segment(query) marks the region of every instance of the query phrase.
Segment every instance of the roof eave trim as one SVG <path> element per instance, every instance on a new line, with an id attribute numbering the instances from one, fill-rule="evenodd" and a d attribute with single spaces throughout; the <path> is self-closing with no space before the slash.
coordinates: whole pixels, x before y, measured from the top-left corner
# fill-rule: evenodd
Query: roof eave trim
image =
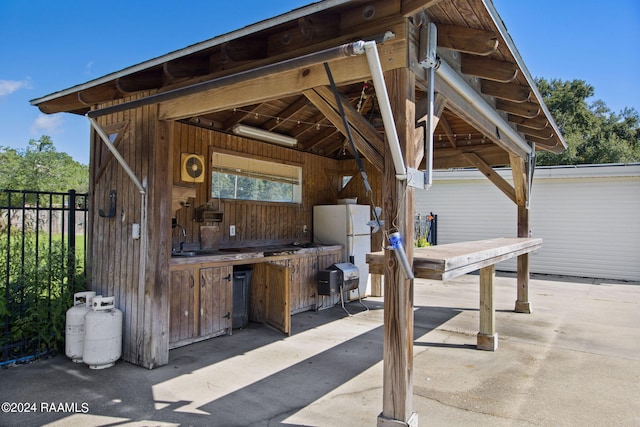
<path id="1" fill-rule="evenodd" d="M 91 88 L 128 75 L 161 65 L 166 62 L 180 58 L 246 36 L 316 13 L 335 7 L 350 3 L 357 0 L 323 0 L 299 8 L 275 17 L 264 20 L 216 37 L 189 46 L 126 68 L 119 71 L 108 74 L 104 76 L 30 101 L 31 106 L 35 106 L 73 93 Z"/>
<path id="2" fill-rule="evenodd" d="M 482 1 L 490 15 L 491 18 L 515 59 L 516 63 L 522 72 L 543 111 L 557 135 L 564 149 L 566 149 L 567 145 L 559 129 L 545 103 L 542 96 L 537 87 L 534 80 L 525 64 L 510 35 L 498 12 L 493 4 L 492 0 L 482 0 Z"/>

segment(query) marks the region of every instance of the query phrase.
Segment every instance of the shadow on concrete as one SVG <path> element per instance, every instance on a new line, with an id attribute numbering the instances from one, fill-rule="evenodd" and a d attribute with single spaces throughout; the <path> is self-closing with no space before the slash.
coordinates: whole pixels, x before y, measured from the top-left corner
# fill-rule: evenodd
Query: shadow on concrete
<path id="1" fill-rule="evenodd" d="M 232 426 L 237 425 L 269 425 L 282 422 L 292 415 L 353 379 L 383 360 L 383 328 L 375 311 L 382 309 L 382 302 L 364 300 L 374 317 L 367 320 L 373 328 L 266 377 L 256 374 L 256 381 L 198 407 L 204 414 L 181 412 L 179 409 L 194 403 L 180 397 L 180 390 L 175 391 L 175 399 L 165 403 L 154 395 L 153 386 L 179 378 L 183 382 L 203 368 L 213 369 L 225 369 L 214 365 L 235 357 L 241 364 L 242 355 L 286 339 L 283 335 L 263 325 L 251 323 L 247 329 L 234 331 L 233 335 L 215 338 L 170 351 L 170 364 L 153 370 L 148 370 L 123 362 L 104 370 L 90 370 L 86 365 L 73 363 L 63 356 L 5 370 L 0 373 L 3 385 L 0 392 L 0 401 L 69 402 L 87 403 L 89 410 L 87 415 L 111 417 L 97 425 L 118 425 L 151 420 L 182 425 Z M 318 333 L 317 328 L 328 324 L 340 328 L 350 324 L 342 320 L 349 316 L 338 306 L 323 311 L 301 313 L 292 317 L 293 335 Z M 439 307 L 416 307 L 414 336 L 419 338 L 459 314 L 463 310 Z M 72 420 L 66 418 L 72 413 L 9 414 L 3 418 L 2 426 L 40 425 L 59 421 L 61 425 Z M 357 314 L 357 305 L 349 305 L 350 311 Z M 453 345 L 448 347 L 465 349 L 474 347 Z M 212 389 L 223 385 L 211 384 Z M 269 359 L 264 362 L 268 368 Z"/>

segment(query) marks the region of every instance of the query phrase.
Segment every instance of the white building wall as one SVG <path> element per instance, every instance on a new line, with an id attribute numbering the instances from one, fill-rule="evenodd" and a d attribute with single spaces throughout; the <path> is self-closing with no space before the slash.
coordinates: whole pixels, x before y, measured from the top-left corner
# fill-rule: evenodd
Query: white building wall
<path id="1" fill-rule="evenodd" d="M 575 167 L 536 168 L 535 172 L 530 215 L 531 236 L 543 238 L 542 248 L 531 255 L 531 272 L 536 273 L 640 281 L 640 165 L 606 165 Z M 432 212 L 438 215 L 438 244 L 502 237 L 516 236 L 517 228 L 516 205 L 479 172 L 474 170 L 449 170 L 434 172 L 434 183 L 429 191 L 416 191 L 415 209 L 418 214 Z M 505 271 L 516 271 L 515 259 L 498 264 L 497 269 Z M 499 174 L 511 182 L 511 170 L 498 170 Z"/>

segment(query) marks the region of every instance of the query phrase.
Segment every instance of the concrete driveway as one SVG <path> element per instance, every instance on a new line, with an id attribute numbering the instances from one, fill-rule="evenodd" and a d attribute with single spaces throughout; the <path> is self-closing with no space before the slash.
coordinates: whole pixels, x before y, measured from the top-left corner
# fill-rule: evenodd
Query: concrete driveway
<path id="1" fill-rule="evenodd" d="M 254 324 L 229 336 L 216 338 L 171 351 L 169 365 L 150 371 L 121 361 L 112 368 L 96 371 L 61 356 L 0 370 L 0 402 L 10 402 L 8 409 L 18 411 L 0 413 L 0 426 L 274 426 L 374 426 L 382 407 L 382 298 L 366 298 L 367 312 L 357 303 L 348 304 L 349 316 L 338 306 L 323 311 L 298 314 L 292 318 L 293 334 L 288 338 L 262 325 Z M 501 426 L 526 425 L 558 426 L 563 425 L 640 425 L 640 283 L 608 283 L 601 281 L 566 281 L 556 277 L 537 277 L 531 283 L 532 315 L 512 313 L 516 293 L 514 277 L 496 278 L 498 351 L 487 352 L 474 349 L 478 327 L 478 276 L 469 275 L 447 282 L 415 280 L 414 409 L 418 412 L 420 426 L 481 425 Z"/>

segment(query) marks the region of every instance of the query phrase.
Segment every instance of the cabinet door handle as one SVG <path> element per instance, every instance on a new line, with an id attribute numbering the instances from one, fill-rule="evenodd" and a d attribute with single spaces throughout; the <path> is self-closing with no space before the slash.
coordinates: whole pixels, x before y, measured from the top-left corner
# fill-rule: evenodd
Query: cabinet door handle
<path id="1" fill-rule="evenodd" d="M 231 274 L 227 275 L 227 276 L 223 278 L 224 280 L 229 281 L 231 280 Z"/>
<path id="2" fill-rule="evenodd" d="M 230 319 L 230 312 L 226 312 L 228 313 L 224 316 L 222 316 L 222 318 L 229 319 Z"/>

